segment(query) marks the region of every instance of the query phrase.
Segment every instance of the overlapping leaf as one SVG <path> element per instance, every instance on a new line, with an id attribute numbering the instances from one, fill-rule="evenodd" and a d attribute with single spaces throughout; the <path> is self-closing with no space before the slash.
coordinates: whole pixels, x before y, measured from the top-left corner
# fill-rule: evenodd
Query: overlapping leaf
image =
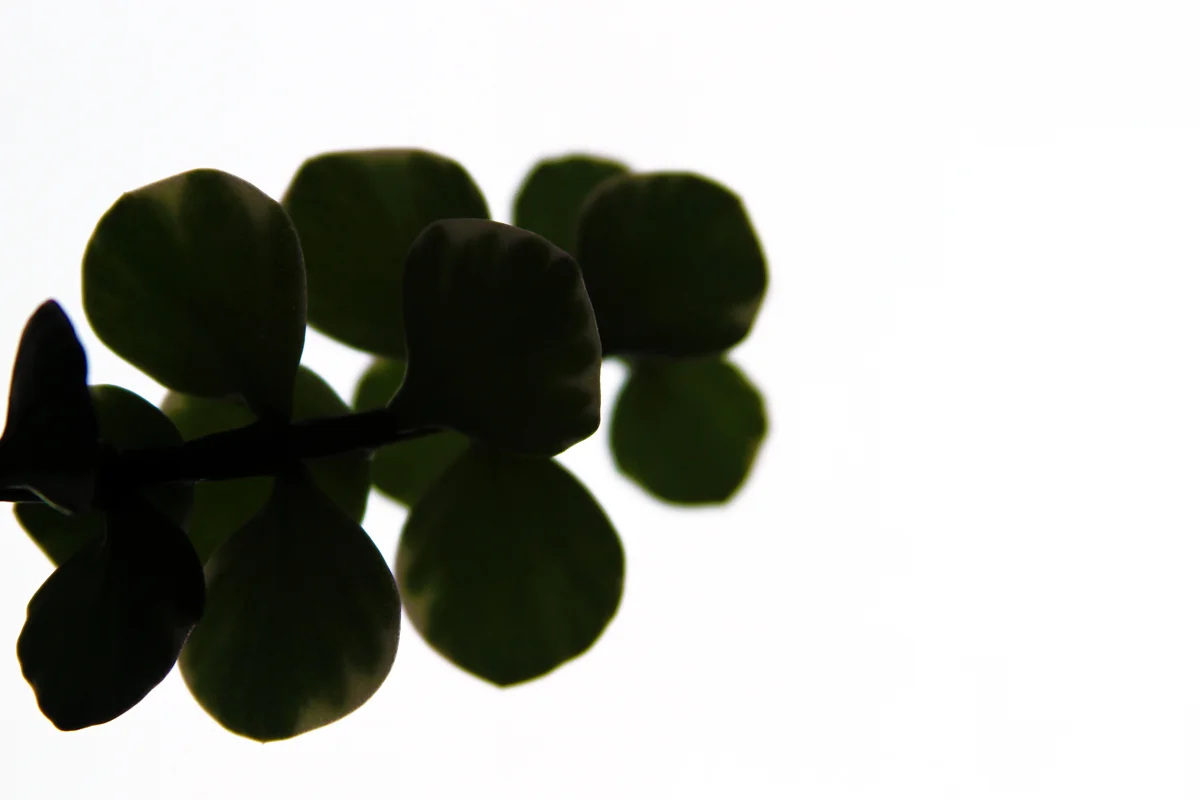
<path id="1" fill-rule="evenodd" d="M 306 318 L 304 265 L 296 232 L 279 204 L 246 181 L 218 170 L 202 169 L 179 174 L 123 195 L 101 218 L 86 249 L 83 266 L 84 307 L 95 332 L 112 349 L 170 389 L 191 395 L 216 398 L 241 395 L 257 415 L 275 420 L 289 420 L 295 372 L 303 346 Z"/>
<path id="2" fill-rule="evenodd" d="M 434 481 L 468 446 L 469 440 L 461 434 L 448 430 L 385 446 L 375 451 L 371 461 L 371 479 L 379 490 L 393 499 L 410 507 L 416 503 Z M 385 407 L 401 385 L 405 370 L 404 362 L 378 358 L 361 377 L 355 396 L 354 407 L 357 412 Z"/>
<path id="3" fill-rule="evenodd" d="M 766 264 L 753 227 L 738 196 L 718 183 L 691 173 L 649 173 L 610 178 L 589 195 L 578 227 L 577 254 L 591 296 L 606 355 L 689 357 L 717 354 L 739 343 L 750 330 L 766 290 Z"/>
<path id="4" fill-rule="evenodd" d="M 589 194 L 606 179 L 628 173 L 628 168 L 619 162 L 581 154 L 573 154 L 539 161 L 526 176 L 514 202 L 514 224 L 518 227 L 537 233 L 573 255 L 577 255 L 576 236 L 580 213 Z"/>
<path id="5" fill-rule="evenodd" d="M 391 669 L 398 643 L 400 606 L 395 582 L 384 560 L 364 531 L 341 511 L 305 473 L 278 478 L 267 504 L 214 554 L 204 569 L 208 584 L 208 607 L 179 660 L 184 680 L 201 706 L 228 730 L 261 741 L 286 739 L 335 721 L 356 709 L 374 693 Z"/>
<path id="6" fill-rule="evenodd" d="M 727 502 L 747 478 L 767 429 L 766 413 L 761 395 L 736 366 L 721 358 L 633 362 L 628 380 L 618 396 L 610 430 L 611 447 L 618 468 L 660 499 L 681 504 L 711 504 Z"/>
<path id="7" fill-rule="evenodd" d="M 411 247 L 405 267 L 404 298 L 408 360 L 403 386 L 390 404 L 399 425 L 448 427 L 465 435 L 514 452 L 533 455 L 554 455 L 592 434 L 599 425 L 599 377 L 601 350 L 592 308 L 577 264 L 568 254 L 538 235 L 490 220 L 444 220 L 430 225 Z"/>
<path id="8" fill-rule="evenodd" d="M 197 484 L 189 535 L 204 563 L 233 532 L 246 524 L 265 504 L 271 492 L 272 478 L 264 476 Z M 370 488 L 368 454 L 358 451 L 306 461 L 315 481 L 354 522 L 362 521 Z M 172 393 L 163 400 L 163 409 L 188 441 L 220 431 L 241 428 L 254 422 L 255 416 L 245 405 L 235 400 L 213 400 Z M 311 370 L 301 366 L 297 373 L 293 398 L 294 417 L 296 421 L 338 416 L 350 411 L 333 389 Z"/>
<path id="9" fill-rule="evenodd" d="M 495 684 L 505 686 L 536 678 L 590 648 L 618 609 L 624 578 L 624 557 L 620 541 L 602 509 L 580 483 L 554 460 L 514 456 L 475 444 L 452 465 L 411 511 L 401 536 L 397 558 L 397 578 L 408 617 L 426 641 L 455 664 Z"/>
<path id="10" fill-rule="evenodd" d="M 429 152 L 411 148 L 327 153 L 307 160 L 299 169 L 282 201 L 299 232 L 308 266 L 309 320 L 316 329 L 353 347 L 397 359 L 405 356 L 402 287 L 404 257 L 417 236 L 428 224 L 445 218 L 489 217 L 485 200 L 467 171 L 455 161 Z"/>
<path id="11" fill-rule="evenodd" d="M 100 439 L 117 452 L 133 449 L 176 445 L 182 442 L 180 434 L 168 418 L 152 404 L 132 392 L 116 386 L 101 385 L 90 387 L 90 394 L 98 422 Z M 102 535 L 106 526 L 105 512 L 98 510 L 67 516 L 45 504 L 26 503 L 14 505 L 15 515 L 20 523 L 53 563 L 60 565 L 94 537 Z M 165 484 L 146 488 L 139 493 L 178 528 L 187 529 L 191 511 L 193 492 L 190 484 Z"/>

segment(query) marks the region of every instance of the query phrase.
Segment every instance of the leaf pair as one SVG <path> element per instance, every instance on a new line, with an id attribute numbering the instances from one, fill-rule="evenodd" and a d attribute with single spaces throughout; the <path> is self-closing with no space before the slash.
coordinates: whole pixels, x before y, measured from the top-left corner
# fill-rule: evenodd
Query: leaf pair
<path id="1" fill-rule="evenodd" d="M 573 252 L 579 260 L 595 310 L 605 353 L 624 357 L 630 363 L 630 376 L 616 399 L 610 442 L 617 468 L 662 500 L 685 504 L 725 503 L 747 477 L 766 431 L 765 409 L 759 392 L 723 354 L 748 334 L 766 289 L 766 263 L 740 199 L 722 185 L 692 173 L 631 174 L 623 164 L 576 154 L 540 162 L 525 180 L 514 204 L 515 224 L 539 232 Z"/>
<path id="2" fill-rule="evenodd" d="M 593 645 L 618 610 L 624 581 L 624 559 L 619 537 L 593 496 L 555 460 L 519 457 L 477 444 L 456 432 L 447 431 L 377 449 L 372 462 L 372 478 L 378 489 L 412 508 L 402 533 L 396 558 L 396 574 L 404 604 L 415 629 L 439 652 L 462 668 L 497 685 L 509 685 L 542 676 Z M 404 380 L 404 363 L 379 358 L 362 377 L 355 397 L 355 409 L 368 410 L 382 406 Z"/>
<path id="3" fill-rule="evenodd" d="M 203 482 L 195 486 L 195 500 L 189 535 L 204 564 L 232 534 L 246 524 L 266 503 L 272 491 L 272 477 L 262 476 L 234 480 Z M 217 400 L 170 392 L 163 400 L 162 409 L 186 440 L 193 440 L 210 434 L 237 429 L 253 424 L 257 419 L 246 404 L 235 399 Z M 369 454 L 362 450 L 305 461 L 315 482 L 354 523 L 361 522 L 370 490 Z M 340 416 L 350 411 L 330 386 L 311 370 L 301 366 L 297 373 L 292 401 L 292 420 L 296 422 Z"/>
<path id="4" fill-rule="evenodd" d="M 392 665 L 399 623 L 399 595 L 386 564 L 359 525 L 369 487 L 366 456 L 360 452 L 311 462 L 317 483 L 298 465 L 285 476 L 199 485 L 190 533 L 196 549 L 183 540 L 203 592 L 204 577 L 196 550 L 207 563 L 208 608 L 180 657 L 184 677 L 199 702 L 225 726 L 259 740 L 290 736 L 347 714 L 374 692 Z M 164 406 L 190 438 L 256 422 L 279 426 L 292 420 L 343 414 L 348 410 L 322 380 L 298 367 L 306 323 L 305 273 L 298 237 L 280 205 L 239 178 L 213 170 L 196 170 L 127 193 L 102 217 L 84 255 L 84 302 L 91 323 L 106 344 L 172 390 Z M 136 566 L 147 583 L 157 570 L 168 581 L 174 573 L 167 556 L 144 537 L 126 537 L 109 514 L 105 537 L 95 537 L 97 520 L 80 520 L 94 537 L 55 574 L 73 576 L 84 559 L 108 559 L 112 545 L 143 556 Z M 42 670 L 25 670 L 40 695 L 65 696 L 69 683 L 47 684 L 41 675 L 74 651 L 51 652 L 44 643 L 54 637 L 25 637 L 29 653 L 44 652 Z M 65 555 L 52 524 L 33 509 L 22 520 L 53 558 Z M 147 592 L 121 595 L 104 583 L 94 591 L 121 599 L 125 616 L 156 606 Z M 171 651 L 156 650 L 152 665 L 159 680 L 174 662 L 184 641 L 180 637 Z M 62 633 L 82 648 L 105 629 L 86 628 Z M 118 714 L 141 697 L 127 691 L 105 713 Z M 171 422 L 150 406 L 173 433 L 175 445 L 182 441 Z M 134 571 L 124 570 L 112 579 L 129 582 Z M 145 436 L 133 446 L 165 444 Z M 79 725 L 106 720 L 85 716 Z M 39 608 L 58 608 L 34 599 Z M 113 424 L 115 411 L 101 420 Z"/>
<path id="5" fill-rule="evenodd" d="M 204 578 L 195 553 L 180 528 L 190 509 L 190 489 L 164 487 L 154 494 L 110 492 L 100 499 L 104 510 L 93 509 L 101 440 L 110 448 L 179 442 L 178 432 L 152 405 L 117 387 L 87 387 L 85 355 L 64 312 L 51 300 L 34 312 L 22 337 L 13 378 L 6 431 L 0 446 L 8 482 L 27 486 L 46 502 L 17 505 L 17 517 L 59 567 L 31 599 L 16 649 L 22 672 L 33 688 L 42 711 L 59 729 L 72 730 L 109 721 L 139 702 L 169 672 L 204 605 Z"/>
<path id="6" fill-rule="evenodd" d="M 367 452 L 354 451 L 305 461 L 304 469 L 274 478 L 266 476 L 197 484 L 191 538 L 204 563 L 209 590 L 208 608 L 179 660 L 183 678 L 201 706 L 230 731 L 262 741 L 288 738 L 343 717 L 365 702 L 383 682 L 394 660 L 399 629 L 399 597 L 388 567 L 360 525 L 370 487 Z M 245 403 L 169 393 L 162 407 L 188 440 L 249 425 L 256 419 Z M 334 391 L 312 371 L 299 368 L 292 405 L 294 421 L 336 417 L 349 411 Z"/>
<path id="7" fill-rule="evenodd" d="M 593 433 L 599 425 L 599 340 L 592 306 L 574 258 L 542 237 L 487 219 L 487 206 L 475 183 L 458 163 L 425 151 L 399 149 L 324 154 L 303 164 L 282 200 L 302 240 L 309 270 L 310 323 L 345 343 L 406 364 L 404 384 L 388 403 L 400 428 L 444 427 L 495 447 L 529 455 L 554 455 Z"/>
<path id="8" fill-rule="evenodd" d="M 540 233 L 577 256 L 591 298 L 606 355 L 688 358 L 718 354 L 739 343 L 749 332 L 765 294 L 767 278 L 765 260 L 756 235 L 739 197 L 725 187 L 698 174 L 677 172 L 630 173 L 624 165 L 609 160 L 577 155 L 540 161 L 526 178 L 513 205 L 515 225 Z"/>

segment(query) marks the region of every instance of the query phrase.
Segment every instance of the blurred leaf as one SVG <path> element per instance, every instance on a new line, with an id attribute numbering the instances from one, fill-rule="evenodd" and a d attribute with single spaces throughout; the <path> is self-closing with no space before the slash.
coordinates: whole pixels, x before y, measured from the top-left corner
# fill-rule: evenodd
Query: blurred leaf
<path id="1" fill-rule="evenodd" d="M 179 445 L 183 440 L 175 426 L 159 409 L 138 395 L 120 387 L 109 385 L 90 386 L 90 394 L 98 423 L 100 439 L 118 452 L 133 449 Z M 47 505 L 35 503 L 14 504 L 15 515 L 22 526 L 55 565 L 60 565 L 95 536 L 102 535 L 106 524 L 104 511 L 95 510 L 72 516 L 63 515 Z M 176 526 L 185 531 L 188 527 L 193 497 L 192 486 L 185 484 L 165 484 L 146 488 L 138 493 Z"/>
<path id="2" fill-rule="evenodd" d="M 241 479 L 198 483 L 189 534 L 204 564 L 230 534 L 243 526 L 262 508 L 271 492 L 272 479 L 267 476 Z M 368 453 L 350 452 L 305 462 L 317 483 L 347 515 L 357 522 L 363 518 L 370 489 Z M 212 433 L 243 427 L 256 421 L 252 412 L 241 402 L 204 399 L 170 392 L 163 402 L 163 410 L 178 427 L 186 441 Z M 308 368 L 301 366 L 297 372 L 293 403 L 295 421 L 343 415 L 350 411 L 332 388 Z"/>
<path id="3" fill-rule="evenodd" d="M 123 195 L 101 218 L 86 249 L 83 266 L 83 298 L 88 318 L 99 337 L 117 353 L 172 390 L 196 396 L 219 398 L 240 394 L 258 415 L 280 421 L 290 418 L 293 382 L 305 335 L 305 271 L 297 234 L 279 204 L 250 184 L 228 173 L 204 169 L 182 173 Z"/>
<path id="4" fill-rule="evenodd" d="M 278 478 L 267 505 L 245 526 L 228 539 L 207 564 L 208 607 L 179 660 L 184 680 L 201 706 L 223 726 L 238 734 L 262 741 L 290 738 L 342 718 L 364 703 L 382 683 L 392 666 L 398 643 L 400 611 L 396 585 L 385 561 L 364 531 L 343 514 L 305 474 Z"/>
<path id="5" fill-rule="evenodd" d="M 300 234 L 308 271 L 309 320 L 313 327 L 349 346 L 399 359 L 405 355 L 401 294 L 404 258 L 413 241 L 427 225 L 442 218 L 489 217 L 486 201 L 467 171 L 456 161 L 414 148 L 326 153 L 309 159 L 300 167 L 282 201 Z"/>
<path id="6" fill-rule="evenodd" d="M 578 256 L 595 312 L 606 355 L 700 356 L 720 353 L 741 341 L 750 330 L 766 290 L 766 263 L 756 235 L 738 196 L 710 179 L 687 173 L 636 174 L 608 180 L 589 196 L 578 228 Z"/>
<path id="7" fill-rule="evenodd" d="M 603 181 L 614 176 L 628 173 L 628 168 L 622 163 L 580 154 L 573 154 L 538 162 L 524 180 L 514 203 L 514 224 L 518 227 L 537 233 L 571 254 L 576 255 L 576 233 L 581 210 L 589 194 Z"/>
<path id="8" fill-rule="evenodd" d="M 460 667 L 503 687 L 535 678 L 588 650 L 615 614 L 623 590 L 624 558 L 620 541 L 602 509 L 580 483 L 554 460 L 519 457 L 473 445 L 440 479 L 411 511 L 401 536 L 397 559 L 397 575 L 403 603 L 413 625 L 432 647 Z"/>
<path id="9" fill-rule="evenodd" d="M 87 363 L 85 353 L 66 314 L 54 300 L 44 302 L 27 321 L 19 344 L 11 382 L 6 424 L 0 443 L 0 487 L 25 487 L 65 514 L 86 511 L 92 503 L 100 454 L 96 419 L 87 385 Z"/>
<path id="10" fill-rule="evenodd" d="M 592 434 L 599 425 L 600 344 L 592 311 L 577 264 L 569 255 L 538 235 L 494 221 L 464 219 L 439 221 L 428 227 L 411 247 L 405 269 L 404 302 L 408 351 L 407 371 L 402 388 L 389 405 L 401 425 L 442 426 L 504 449 L 531 455 L 554 455 Z"/>
<path id="11" fill-rule="evenodd" d="M 612 451 L 619 469 L 660 499 L 681 504 L 723 503 L 730 499 L 748 475 L 768 427 L 762 396 L 736 366 L 720 358 L 659 362 L 633 362 L 628 380 L 617 398 L 610 433 Z"/>
<path id="12" fill-rule="evenodd" d="M 132 497 L 108 510 L 106 536 L 93 538 L 55 571 L 30 600 L 26 622 L 16 645 L 23 675 L 35 691 L 40 709 L 60 730 L 74 730 L 110 721 L 136 704 L 169 673 L 192 626 L 201 615 L 204 604 L 204 576 L 195 552 L 181 531 L 150 506 Z"/>
<path id="13" fill-rule="evenodd" d="M 469 439 L 453 431 L 444 431 L 378 448 L 374 453 L 371 463 L 371 474 L 374 485 L 387 496 L 410 507 L 420 498 L 434 481 L 468 447 Z M 355 411 L 365 411 L 384 407 L 393 396 L 403 380 L 405 369 L 404 362 L 377 358 L 360 379 L 354 403 Z"/>

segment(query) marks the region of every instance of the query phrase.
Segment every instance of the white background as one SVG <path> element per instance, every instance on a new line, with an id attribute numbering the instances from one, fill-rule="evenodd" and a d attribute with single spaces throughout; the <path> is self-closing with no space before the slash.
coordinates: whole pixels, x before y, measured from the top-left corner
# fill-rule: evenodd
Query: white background
<path id="1" fill-rule="evenodd" d="M 79 261 L 93 224 L 121 192 L 196 166 L 224 168 L 278 196 L 303 158 L 333 148 L 419 145 L 457 158 L 475 175 L 501 219 L 524 172 L 538 157 L 582 149 L 618 156 L 640 169 L 689 168 L 712 175 L 742 193 L 771 260 L 771 290 L 755 331 L 735 357 L 766 393 L 773 430 L 751 481 L 730 508 L 690 512 L 661 506 L 616 475 L 601 434 L 564 457 L 604 504 L 623 535 L 628 557 L 627 596 L 617 619 L 593 650 L 543 681 L 501 692 L 447 665 L 406 628 L 393 674 L 371 703 L 339 723 L 291 741 L 264 746 L 226 734 L 195 705 L 175 673 L 134 710 L 107 726 L 63 735 L 41 717 L 10 649 L 0 655 L 0 793 L 15 798 L 409 797 L 414 798 L 1179 798 L 1200 796 L 1200 505 L 1200 314 L 1200 52 L 1191 4 L 1139 2 L 607 2 L 37 3 L 0 0 L 0 353 L 10 359 L 27 315 L 50 295 L 65 303 L 90 353 L 93 382 L 119 382 L 157 401 L 162 390 L 105 350 L 87 328 L 80 304 Z M 0 642 L 16 643 L 27 602 L 50 568 L 5 510 L 0 521 Z M 346 396 L 367 359 L 311 334 L 304 358 Z M 366 526 L 390 559 L 403 515 L 397 506 L 373 500 Z"/>

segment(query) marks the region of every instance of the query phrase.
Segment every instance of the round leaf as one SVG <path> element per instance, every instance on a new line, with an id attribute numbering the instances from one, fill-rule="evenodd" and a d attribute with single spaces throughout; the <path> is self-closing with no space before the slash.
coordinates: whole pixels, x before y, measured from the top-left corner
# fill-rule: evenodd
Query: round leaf
<path id="1" fill-rule="evenodd" d="M 405 356 L 401 295 L 404 257 L 415 238 L 429 224 L 442 218 L 489 217 L 486 201 L 468 173 L 458 162 L 416 148 L 327 153 L 310 159 L 301 166 L 282 200 L 299 233 L 306 257 L 308 276 L 309 319 L 314 328 L 350 346 L 391 357 Z"/>
<path id="2" fill-rule="evenodd" d="M 201 483 L 196 485 L 195 502 L 189 535 L 204 563 L 234 531 L 242 527 L 262 508 L 271 492 L 272 479 L 267 476 Z M 362 521 L 370 489 L 368 454 L 361 451 L 305 461 L 317 483 L 350 519 Z M 163 410 L 176 424 L 187 441 L 213 433 L 244 427 L 256 421 L 253 414 L 242 402 L 213 400 L 172 393 L 163 400 Z M 315 373 L 301 366 L 297 373 L 294 392 L 294 421 L 344 415 L 350 411 L 333 389 Z"/>
<path id="3" fill-rule="evenodd" d="M 97 334 L 110 348 L 172 390 L 202 397 L 243 396 L 258 415 L 284 421 L 290 417 L 293 382 L 305 335 L 305 272 L 297 234 L 279 204 L 246 181 L 220 171 L 205 169 L 183 173 L 123 195 L 101 218 L 88 244 L 83 263 L 83 296 L 86 313 Z"/>
<path id="4" fill-rule="evenodd" d="M 738 196 L 712 180 L 688 173 L 654 173 L 611 178 L 592 192 L 582 213 L 578 233 L 578 256 L 591 297 L 606 355 L 700 356 L 720 353 L 741 341 L 751 328 L 766 290 L 766 264 L 757 237 Z"/>
<path id="5" fill-rule="evenodd" d="M 28 320 L 19 344 L 11 382 L 6 424 L 0 443 L 0 487 L 25 486 L 64 514 L 85 511 L 91 506 L 100 454 L 96 419 L 87 385 L 87 359 L 70 321 L 55 300 L 43 303 Z"/>
<path id="6" fill-rule="evenodd" d="M 624 165 L 610 160 L 578 154 L 539 161 L 525 178 L 514 203 L 514 225 L 539 234 L 571 254 L 576 254 L 576 233 L 580 215 L 585 201 L 592 190 L 606 179 L 627 173 L 629 169 Z"/>
<path id="7" fill-rule="evenodd" d="M 29 602 L 26 622 L 16 645 L 23 675 L 34 689 L 40 709 L 60 730 L 74 730 L 110 721 L 136 704 L 169 673 L 191 628 L 204 610 L 204 576 L 196 554 L 181 531 L 148 505 L 132 498 L 108 511 L 106 536 L 93 538 L 52 574 Z"/>
<path id="8" fill-rule="evenodd" d="M 400 425 L 442 426 L 501 448 L 529 455 L 554 455 L 592 434 L 599 425 L 600 343 L 590 302 L 576 263 L 569 255 L 538 235 L 497 222 L 467 219 L 442 221 L 429 226 L 411 247 L 405 269 L 404 303 L 408 351 L 407 371 L 400 393 L 389 403 Z"/>
<path id="9" fill-rule="evenodd" d="M 553 460 L 518 457 L 474 445 L 446 472 L 412 510 L 403 529 L 397 557 L 397 577 L 403 602 L 412 624 L 433 648 L 462 668 L 497 685 L 506 686 L 535 678 L 588 650 L 615 614 L 623 590 L 624 558 L 621 544 L 607 517 L 588 491 L 568 472 Z"/>
<path id="10" fill-rule="evenodd" d="M 736 367 L 723 359 L 711 359 L 659 362 L 634 362 L 627 382 L 617 397 L 610 433 L 612 451 L 619 470 L 661 499 L 680 504 L 722 504 L 731 498 L 748 476 L 768 426 L 763 401 L 758 391 Z"/>
<path id="11" fill-rule="evenodd" d="M 156 407 L 138 395 L 120 387 L 109 385 L 90 386 L 90 395 L 98 422 L 101 441 L 112 446 L 118 452 L 133 449 L 170 446 L 182 443 L 182 438 L 172 422 Z M 44 504 L 24 503 L 13 506 L 16 518 L 52 562 L 59 566 L 94 537 L 104 534 L 106 514 L 98 510 L 67 516 Z M 191 485 L 165 484 L 146 488 L 139 493 L 177 527 L 187 530 L 192 505 L 193 493 Z"/>
<path id="12" fill-rule="evenodd" d="M 221 547 L 207 564 L 208 604 L 205 616 L 193 632 L 180 659 L 181 672 L 189 689 L 203 708 L 228 730 L 261 741 L 289 738 L 342 718 L 364 703 L 383 682 L 394 661 L 398 643 L 400 608 L 396 585 L 385 561 L 364 531 L 341 512 L 313 482 L 303 475 L 278 479 L 267 505 Z"/>
<path id="13" fill-rule="evenodd" d="M 390 445 L 375 450 L 371 462 L 371 475 L 373 483 L 382 493 L 411 508 L 438 477 L 468 447 L 469 439 L 453 431 L 444 431 Z M 357 412 L 384 407 L 396 392 L 403 380 L 405 369 L 404 362 L 378 358 L 361 377 L 353 406 Z"/>

